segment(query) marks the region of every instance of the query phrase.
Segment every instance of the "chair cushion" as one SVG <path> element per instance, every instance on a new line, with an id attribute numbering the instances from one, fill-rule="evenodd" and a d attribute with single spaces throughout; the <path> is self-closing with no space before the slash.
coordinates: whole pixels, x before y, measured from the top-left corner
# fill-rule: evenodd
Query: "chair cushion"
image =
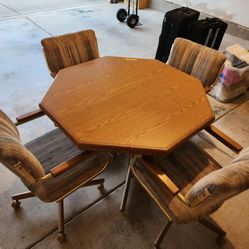
<path id="1" fill-rule="evenodd" d="M 0 110 L 0 162 L 2 163 L 15 174 L 17 175 L 26 183 L 44 176 L 44 171 L 41 165 L 34 155 L 23 146 L 20 142 L 19 132 L 16 127 L 10 119 Z M 19 170 L 20 168 L 16 166 L 18 165 L 22 166 L 22 171 Z"/>
<path id="2" fill-rule="evenodd" d="M 220 168 L 220 166 L 211 161 L 211 160 L 205 152 L 190 142 L 187 142 L 181 146 L 168 156 L 146 156 L 139 160 L 132 169 L 133 173 L 156 202 L 164 213 L 172 218 L 175 222 L 182 223 L 199 219 L 217 210 L 223 202 L 223 199 L 218 199 L 213 202 L 210 200 L 196 207 L 190 207 L 182 202 L 177 195 L 172 194 L 169 189 L 144 166 L 143 159 L 147 161 L 151 161 L 157 165 L 177 186 L 180 190 L 180 193 L 184 196 L 195 183 L 204 176 Z"/>
<path id="3" fill-rule="evenodd" d="M 219 197 L 226 196 L 226 200 L 227 199 L 249 188 L 249 159 L 245 160 L 234 162 L 221 169 L 215 171 L 205 176 L 201 179 L 190 189 L 186 195 L 186 198 L 191 206 L 199 205 L 203 202 L 213 199 L 213 200 Z"/>
<path id="4" fill-rule="evenodd" d="M 25 144 L 25 147 L 31 151 L 41 163 L 43 167 L 46 174 L 49 173 L 52 168 L 65 161 L 77 155 L 82 152 L 72 143 L 70 139 L 63 134 L 59 129 L 54 129 L 46 134 L 31 141 Z"/>
<path id="5" fill-rule="evenodd" d="M 189 201 L 190 205 L 194 205 L 199 203 L 209 198 L 214 198 L 220 195 L 225 195 L 230 198 L 234 195 L 243 191 L 249 188 L 249 148 L 245 148 L 231 163 L 231 164 L 221 169 L 215 171 L 205 176 L 199 181 L 195 184 L 191 188 L 186 195 L 187 200 Z"/>
<path id="6" fill-rule="evenodd" d="M 52 202 L 57 200 L 74 190 L 82 184 L 93 178 L 102 172 L 106 167 L 111 158 L 109 154 L 105 153 L 91 152 L 85 152 L 85 159 L 80 163 L 61 174 L 55 177 L 51 176 L 44 180 L 38 181 L 30 186 L 29 189 L 44 202 Z M 49 173 L 52 168 L 63 162 L 68 160 L 82 152 L 58 129 L 52 131 L 24 145 L 39 159 L 43 166 L 46 173 Z"/>
<path id="7" fill-rule="evenodd" d="M 14 137 L 12 138 L 15 138 L 20 141 L 19 131 L 15 125 L 10 119 L 4 112 L 0 110 L 0 132 L 5 133 L 5 135 L 9 134 L 9 135 Z"/>
<path id="8" fill-rule="evenodd" d="M 183 38 L 176 38 L 172 46 L 167 64 L 168 64 L 184 72 L 200 79 L 204 86 L 211 86 L 215 81 L 221 69 L 221 68 L 225 61 L 225 55 L 215 50 Z"/>
<path id="9" fill-rule="evenodd" d="M 85 157 L 83 161 L 77 164 L 66 171 L 55 177 L 51 176 L 46 179 L 42 181 L 39 181 L 30 186 L 31 191 L 40 199 L 45 202 L 51 202 L 56 201 L 66 196 L 77 189 L 79 187 L 88 182 L 95 177 L 105 170 L 111 159 L 110 155 L 106 153 L 90 152 L 85 152 Z"/>
<path id="10" fill-rule="evenodd" d="M 53 37 L 46 38 L 41 41 L 49 69 L 54 73 L 57 73 L 60 69 L 79 64 L 99 57 L 99 53 L 98 48 L 97 41 L 94 30 L 86 30 L 82 31 Z"/>

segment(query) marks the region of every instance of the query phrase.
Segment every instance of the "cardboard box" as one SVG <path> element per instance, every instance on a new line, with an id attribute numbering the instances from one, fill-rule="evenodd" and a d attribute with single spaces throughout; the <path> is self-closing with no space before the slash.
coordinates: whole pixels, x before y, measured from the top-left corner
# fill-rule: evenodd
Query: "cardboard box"
<path id="1" fill-rule="evenodd" d="M 143 9 L 148 7 L 148 0 L 140 0 L 138 1 L 139 3 L 138 9 Z M 124 0 L 124 2 L 127 6 L 128 4 L 128 0 Z M 132 3 L 132 1 L 134 1 L 135 4 L 136 2 L 136 0 L 132 0 L 131 1 L 131 6 L 133 6 Z"/>
<path id="2" fill-rule="evenodd" d="M 227 52 L 231 55 L 235 56 L 236 57 L 240 60 L 246 62 L 248 65 L 249 63 L 249 54 L 248 50 L 238 44 L 235 44 L 226 48 L 226 52 Z"/>

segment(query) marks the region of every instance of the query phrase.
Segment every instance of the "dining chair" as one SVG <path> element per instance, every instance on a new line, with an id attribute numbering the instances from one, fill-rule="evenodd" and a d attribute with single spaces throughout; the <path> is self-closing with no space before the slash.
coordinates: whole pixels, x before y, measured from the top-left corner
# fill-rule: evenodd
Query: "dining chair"
<path id="1" fill-rule="evenodd" d="M 55 77 L 59 70 L 67 67 L 75 65 L 95 59 L 99 57 L 99 52 L 98 48 L 97 39 L 93 30 L 84 30 L 78 32 L 65 34 L 63 35 L 55 36 L 43 39 L 41 41 L 42 46 L 46 61 L 52 77 Z"/>
<path id="2" fill-rule="evenodd" d="M 188 74 L 200 79 L 206 91 L 210 90 L 211 85 L 214 83 L 218 75 L 221 70 L 226 58 L 224 54 L 218 51 L 200 44 L 196 43 L 184 38 L 176 38 L 172 46 L 168 60 L 166 63 Z"/>
<path id="3" fill-rule="evenodd" d="M 131 172 L 159 207 L 168 220 L 155 242 L 155 247 L 159 247 L 169 229 L 173 223 L 187 223 L 193 221 L 198 221 L 209 229 L 218 234 L 217 242 L 224 243 L 226 233 L 217 225 L 207 219 L 209 215 L 216 211 L 226 200 L 249 188 L 249 148 L 239 155 L 228 165 L 222 168 L 217 162 L 204 151 L 191 142 L 188 141 L 181 146 L 169 155 L 161 156 L 143 156 L 136 160 L 136 163 L 131 164 Z"/>
<path id="4" fill-rule="evenodd" d="M 75 65 L 95 59 L 99 57 L 99 53 L 97 41 L 94 30 L 85 30 L 77 32 L 46 38 L 40 41 L 43 47 L 43 51 L 48 67 L 51 76 L 55 77 L 59 70 L 67 67 Z M 29 112 L 17 117 L 18 122 L 24 122 L 29 121 L 38 117 L 45 115 L 43 111 L 39 108 Z"/>
<path id="5" fill-rule="evenodd" d="M 44 202 L 56 202 L 58 205 L 58 239 L 61 243 L 65 239 L 64 226 L 64 213 L 63 200 L 69 195 L 79 188 L 98 184 L 100 191 L 103 187 L 104 179 L 93 179 L 106 169 L 112 158 L 109 154 L 99 152 L 99 153 L 87 151 L 82 152 L 76 147 L 72 143 L 59 129 L 55 129 L 40 137 L 26 144 L 25 146 L 21 144 L 19 132 L 16 126 L 2 110 L 0 110 L 0 162 L 16 175 L 20 178 L 29 191 L 24 193 L 18 194 L 12 196 L 12 206 L 16 209 L 20 207 L 20 200 L 35 196 Z"/>
<path id="6" fill-rule="evenodd" d="M 223 67 L 226 58 L 224 54 L 218 51 L 200 44 L 196 43 L 184 38 L 176 38 L 172 46 L 168 60 L 167 64 L 172 66 L 184 72 L 197 78 L 201 81 L 206 92 L 208 92 L 211 88 Z M 222 132 L 222 131 L 212 125 L 211 125 L 204 129 L 221 142 L 227 146 L 234 151 L 239 152 L 242 148 L 242 146 Z"/>

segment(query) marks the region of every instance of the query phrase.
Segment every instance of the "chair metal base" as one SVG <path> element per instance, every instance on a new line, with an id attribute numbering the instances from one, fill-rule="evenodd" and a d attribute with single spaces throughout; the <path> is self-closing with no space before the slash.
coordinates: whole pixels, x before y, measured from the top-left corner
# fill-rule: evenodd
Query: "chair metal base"
<path id="1" fill-rule="evenodd" d="M 59 242 L 63 242 L 66 239 L 64 231 L 64 200 L 60 200 L 58 203 L 58 232 L 57 239 Z"/>
<path id="2" fill-rule="evenodd" d="M 99 190 L 102 190 L 104 187 L 104 183 L 105 179 L 103 178 L 99 178 L 101 179 L 95 179 L 88 182 L 81 187 L 84 187 L 96 185 L 100 185 L 98 187 Z"/>
<path id="3" fill-rule="evenodd" d="M 215 224 L 206 219 L 202 219 L 202 220 L 197 221 L 206 227 L 211 230 L 218 235 L 218 237 L 216 241 L 220 246 L 224 244 L 225 242 L 225 240 L 226 232 L 219 227 Z M 155 248 L 159 248 L 160 246 L 160 245 L 166 236 L 170 228 L 173 223 L 173 220 L 169 220 L 164 226 L 160 233 L 155 241 L 154 246 L 155 244 Z"/>
<path id="4" fill-rule="evenodd" d="M 121 205 L 120 206 L 120 211 L 123 212 L 125 208 L 127 201 L 128 194 L 130 185 L 130 181 L 132 176 L 132 173 L 131 168 L 136 161 L 141 155 L 134 154 L 130 154 L 129 159 L 129 164 L 127 173 L 126 178 L 125 185 L 122 197 Z"/>
<path id="5" fill-rule="evenodd" d="M 19 194 L 13 195 L 11 196 L 13 197 L 11 197 L 13 201 L 12 202 L 11 206 L 16 209 L 20 208 L 20 206 L 21 202 L 19 200 L 30 198 L 35 196 L 32 192 L 28 191 L 29 192 L 24 192 Z"/>
<path id="6" fill-rule="evenodd" d="M 206 219 L 201 219 L 203 220 L 199 220 L 199 224 L 200 223 L 206 227 L 210 230 L 211 230 L 218 235 L 218 238 L 221 239 L 225 237 L 226 236 L 226 232 L 219 227 L 215 224 Z"/>
<path id="7" fill-rule="evenodd" d="M 155 248 L 159 248 L 160 245 L 167 234 L 170 228 L 173 223 L 173 221 L 171 220 L 166 223 L 161 231 L 158 236 L 154 243 Z"/>
<path id="8" fill-rule="evenodd" d="M 132 174 L 130 166 L 130 164 L 127 172 L 125 184 L 123 192 L 122 199 L 120 207 L 120 211 L 123 212 L 125 208 L 127 201 L 128 194 L 130 185 L 130 182 Z"/>
<path id="9" fill-rule="evenodd" d="M 60 199 L 62 200 L 57 201 L 58 207 L 58 232 L 57 239 L 60 243 L 61 242 L 65 241 L 66 237 L 64 225 L 64 199 Z M 12 205 L 12 207 L 16 209 L 20 208 L 20 204 L 21 204 L 20 200 L 30 198 L 35 196 L 32 192 L 28 191 L 30 192 L 26 192 L 14 195 L 11 197 L 13 201 L 11 205 Z M 102 190 L 104 187 L 104 181 L 106 181 L 102 178 L 100 179 L 95 179 L 88 182 L 81 187 L 85 187 L 88 186 L 99 185 L 97 189 Z"/>

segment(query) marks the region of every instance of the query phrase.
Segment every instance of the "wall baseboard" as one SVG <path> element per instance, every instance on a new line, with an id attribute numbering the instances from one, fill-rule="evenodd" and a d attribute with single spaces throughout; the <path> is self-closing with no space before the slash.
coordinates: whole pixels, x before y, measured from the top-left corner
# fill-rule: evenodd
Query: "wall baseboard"
<path id="1" fill-rule="evenodd" d="M 235 23 L 224 20 L 224 21 L 228 23 L 228 27 L 226 33 L 239 37 L 244 39 L 249 40 L 249 28 L 245 27 Z M 149 0 L 149 6 L 150 8 L 162 11 L 169 11 L 173 9 L 181 7 L 181 6 L 165 0 Z M 200 18 L 212 17 L 214 17 L 202 12 Z"/>

